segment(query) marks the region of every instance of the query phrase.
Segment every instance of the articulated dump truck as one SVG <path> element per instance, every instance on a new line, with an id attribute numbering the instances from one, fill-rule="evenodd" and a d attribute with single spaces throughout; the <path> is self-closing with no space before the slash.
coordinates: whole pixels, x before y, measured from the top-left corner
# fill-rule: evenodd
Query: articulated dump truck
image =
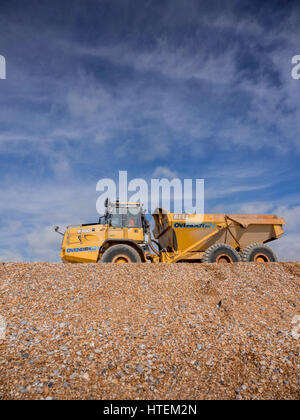
<path id="1" fill-rule="evenodd" d="M 283 235 L 284 219 L 273 215 L 262 215 L 180 214 L 170 213 L 161 208 L 156 209 L 153 215 L 155 225 L 152 236 L 149 223 L 144 214 L 142 206 L 138 203 L 112 203 L 107 200 L 105 215 L 100 217 L 99 222 L 88 224 L 81 224 L 74 226 L 68 226 L 65 233 L 58 232 L 58 226 L 54 229 L 63 236 L 61 258 L 63 262 L 78 263 L 137 263 L 146 262 L 159 263 L 196 262 L 212 263 L 257 262 L 271 262 L 278 261 L 275 252 L 265 244 L 279 238 Z"/>

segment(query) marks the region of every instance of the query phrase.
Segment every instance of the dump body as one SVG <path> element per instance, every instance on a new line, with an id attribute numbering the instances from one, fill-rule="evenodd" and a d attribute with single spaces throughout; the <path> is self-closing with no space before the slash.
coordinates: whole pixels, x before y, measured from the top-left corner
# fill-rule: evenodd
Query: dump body
<path id="1" fill-rule="evenodd" d="M 263 244 L 279 238 L 284 234 L 283 225 L 285 225 L 285 220 L 274 215 L 247 215 L 239 214 L 235 215 L 215 214 L 179 214 L 169 213 L 160 208 L 156 210 L 153 216 L 155 223 L 155 227 L 153 231 L 154 236 L 158 241 L 161 248 L 165 251 L 164 258 L 167 262 L 194 259 L 201 259 L 205 251 L 211 246 L 215 244 L 227 244 L 240 251 L 247 246 L 254 243 L 259 243 Z"/>

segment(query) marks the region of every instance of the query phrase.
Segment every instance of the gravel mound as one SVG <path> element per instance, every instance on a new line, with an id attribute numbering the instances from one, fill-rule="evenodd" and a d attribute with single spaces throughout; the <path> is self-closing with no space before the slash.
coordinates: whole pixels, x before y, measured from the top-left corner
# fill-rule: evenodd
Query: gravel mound
<path id="1" fill-rule="evenodd" d="M 300 399 L 300 263 L 276 263 L 266 264 L 244 263 L 218 265 L 212 264 L 102 264 L 0 263 L 0 398 L 5 399 L 250 399 Z"/>

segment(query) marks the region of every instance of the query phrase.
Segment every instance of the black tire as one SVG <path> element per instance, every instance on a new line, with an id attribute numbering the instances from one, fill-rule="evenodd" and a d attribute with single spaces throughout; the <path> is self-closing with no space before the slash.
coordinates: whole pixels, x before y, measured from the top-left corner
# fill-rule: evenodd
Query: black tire
<path id="1" fill-rule="evenodd" d="M 202 259 L 202 262 L 207 263 L 228 263 L 241 262 L 241 258 L 238 252 L 232 247 L 228 245 L 224 244 L 215 244 L 208 248 L 205 252 Z"/>
<path id="2" fill-rule="evenodd" d="M 242 261 L 245 262 L 277 262 L 278 260 L 276 255 L 272 249 L 268 246 L 263 244 L 255 243 L 253 243 L 242 250 L 241 255 Z"/>
<path id="3" fill-rule="evenodd" d="M 131 263 L 139 263 L 141 262 L 141 258 L 138 252 L 132 247 L 127 245 L 118 244 L 110 247 L 105 251 L 101 259 L 101 262 L 106 263 L 118 263 L 122 262 Z"/>

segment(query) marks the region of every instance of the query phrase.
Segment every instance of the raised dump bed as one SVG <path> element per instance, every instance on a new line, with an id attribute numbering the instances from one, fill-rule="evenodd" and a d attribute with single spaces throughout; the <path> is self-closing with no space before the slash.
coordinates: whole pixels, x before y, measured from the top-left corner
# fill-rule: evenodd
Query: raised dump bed
<path id="1" fill-rule="evenodd" d="M 260 261 L 265 262 L 276 261 L 276 257 L 273 251 L 264 244 L 279 238 L 283 235 L 284 219 L 273 215 L 247 215 L 239 214 L 235 215 L 217 214 L 180 214 L 170 213 L 159 207 L 153 215 L 155 226 L 153 233 L 162 250 L 162 260 L 166 262 L 174 262 L 186 260 L 200 260 L 206 262 Z"/>

